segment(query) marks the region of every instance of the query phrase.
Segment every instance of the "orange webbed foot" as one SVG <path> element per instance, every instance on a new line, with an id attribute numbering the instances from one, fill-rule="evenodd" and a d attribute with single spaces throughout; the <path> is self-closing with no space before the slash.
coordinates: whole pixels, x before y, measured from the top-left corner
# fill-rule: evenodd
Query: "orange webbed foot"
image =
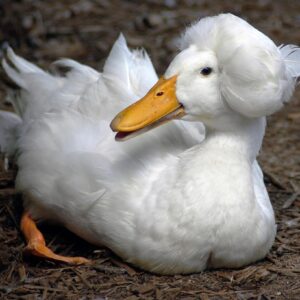
<path id="1" fill-rule="evenodd" d="M 45 240 L 42 234 L 37 227 L 35 222 L 30 216 L 28 212 L 24 212 L 21 219 L 21 230 L 23 233 L 27 242 L 27 246 L 25 247 L 24 252 L 31 255 L 40 257 L 54 261 L 67 263 L 69 264 L 78 265 L 90 263 L 91 261 L 83 257 L 71 257 L 59 255 L 54 253 L 51 249 L 46 246 Z"/>

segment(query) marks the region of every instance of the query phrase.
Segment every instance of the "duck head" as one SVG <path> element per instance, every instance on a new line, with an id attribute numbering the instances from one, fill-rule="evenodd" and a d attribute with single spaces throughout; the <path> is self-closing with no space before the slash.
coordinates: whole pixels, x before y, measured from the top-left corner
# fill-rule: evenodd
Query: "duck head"
<path id="1" fill-rule="evenodd" d="M 295 83 L 286 66 L 280 51 L 270 39 L 243 20 L 231 14 L 223 14 L 218 16 L 205 18 L 189 28 L 181 38 L 181 52 L 174 58 L 164 75 L 143 98 L 119 113 L 111 123 L 112 130 L 117 132 L 116 140 L 124 140 L 158 126 L 173 119 L 181 119 L 189 121 L 198 121 L 214 129 L 230 127 L 232 120 L 244 118 L 257 118 L 271 114 L 281 108 L 284 102 L 288 100 L 292 94 Z"/>

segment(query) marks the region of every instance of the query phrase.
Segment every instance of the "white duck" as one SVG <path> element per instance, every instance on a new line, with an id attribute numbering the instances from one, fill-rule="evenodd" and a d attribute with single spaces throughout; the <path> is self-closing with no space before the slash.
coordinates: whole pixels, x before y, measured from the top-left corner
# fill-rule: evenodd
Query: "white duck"
<path id="1" fill-rule="evenodd" d="M 55 63 L 71 69 L 65 76 L 51 75 L 15 55 L 9 48 L 3 66 L 8 76 L 22 88 L 21 93 L 13 96 L 13 102 L 22 119 L 17 142 L 18 164 L 17 188 L 25 195 L 25 212 L 20 225 L 28 242 L 27 250 L 39 256 L 74 263 L 83 263 L 85 259 L 58 256 L 45 246 L 44 241 L 33 220 L 51 220 L 60 223 L 89 242 L 109 247 L 126 261 L 153 272 L 168 274 L 198 272 L 208 268 L 236 268 L 264 258 L 272 245 L 276 231 L 274 215 L 256 158 L 260 149 L 265 129 L 265 117 L 280 109 L 291 96 L 300 73 L 300 49 L 291 45 L 279 48 L 266 36 L 241 19 L 230 14 L 222 14 L 217 16 L 204 18 L 189 28 L 181 38 L 181 52 L 174 58 L 163 77 L 143 99 L 121 112 L 111 123 L 112 130 L 118 131 L 117 140 L 127 139 L 174 118 L 195 122 L 175 121 L 126 142 L 117 144 L 108 124 L 114 115 L 132 101 L 142 97 L 157 79 L 149 58 L 144 51 L 129 52 L 122 36 L 116 42 L 107 60 L 102 74 L 71 60 L 63 60 Z M 2 113 L 2 118 L 9 122 L 9 117 Z"/>

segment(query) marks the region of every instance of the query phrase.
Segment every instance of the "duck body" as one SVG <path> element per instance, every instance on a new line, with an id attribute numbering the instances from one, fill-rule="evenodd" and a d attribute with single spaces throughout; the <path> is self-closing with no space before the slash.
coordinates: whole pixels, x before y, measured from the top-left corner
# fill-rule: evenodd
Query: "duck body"
<path id="1" fill-rule="evenodd" d="M 99 142 L 86 149 L 70 151 L 68 146 L 80 143 L 70 142 L 70 137 L 78 138 L 77 134 L 84 124 L 81 118 L 70 129 L 70 135 L 66 135 L 62 145 L 48 152 L 44 149 L 30 150 L 19 158 L 20 169 L 17 181 L 19 189 L 30 193 L 26 206 L 32 215 L 38 218 L 59 222 L 78 235 L 94 244 L 107 246 L 127 261 L 153 272 L 168 274 L 198 272 L 206 268 L 229 267 L 239 267 L 264 257 L 273 243 L 276 231 L 273 210 L 264 186 L 262 174 L 256 160 L 246 159 L 238 146 L 240 141 L 231 141 L 230 136 L 214 137 L 177 155 L 160 156 L 149 160 L 151 164 L 143 165 L 134 158 L 112 162 L 110 155 L 104 156 L 101 150 L 102 146 L 99 125 L 95 126 L 94 133 Z M 32 135 L 32 140 L 50 139 L 56 145 L 58 142 L 52 132 L 57 132 L 62 125 L 66 126 L 66 115 L 58 113 L 54 119 L 43 118 L 44 126 L 48 127 L 47 120 L 53 126 L 53 119 L 58 129 L 50 132 L 49 136 L 40 130 Z M 264 120 L 259 120 L 259 127 L 264 128 Z M 228 149 L 219 146 L 224 142 L 228 145 Z M 51 168 L 49 164 L 45 157 L 51 157 Z M 74 112 L 71 112 L 71 119 L 75 122 Z M 112 181 L 112 176 L 119 176 Z M 150 157 L 154 154 L 150 149 Z M 234 198 L 231 191 L 235 191 Z M 35 190 L 37 184 L 39 189 Z"/>
<path id="2" fill-rule="evenodd" d="M 208 86 L 207 101 L 202 106 L 201 122 L 174 121 L 123 143 L 117 143 L 109 126 L 111 119 L 122 109 L 145 94 L 157 79 L 149 58 L 139 52 L 129 53 L 124 40 L 121 36 L 116 43 L 107 61 L 102 74 L 71 61 L 60 62 L 73 68 L 66 77 L 52 76 L 11 53 L 9 59 L 23 71 L 16 74 L 5 64 L 6 73 L 24 89 L 21 99 L 22 125 L 18 128 L 19 136 L 17 143 L 19 172 L 17 178 L 17 187 L 24 195 L 25 207 L 35 219 L 54 221 L 60 223 L 84 239 L 94 244 L 107 246 L 128 262 L 155 273 L 170 274 L 199 272 L 207 268 L 237 268 L 263 258 L 272 246 L 276 232 L 274 213 L 265 187 L 261 170 L 256 160 L 264 136 L 267 111 L 256 115 L 251 110 L 251 117 L 246 116 L 223 102 L 216 105 L 210 114 L 205 104 L 217 92 Z M 166 72 L 166 77 L 173 76 L 181 60 L 195 51 L 194 45 L 181 52 Z M 182 99 L 186 112 L 192 111 L 192 103 L 185 103 L 186 90 L 180 89 L 185 78 L 177 76 L 177 97 Z M 210 52 L 203 55 L 215 69 L 214 60 Z M 191 113 L 187 113 L 186 120 L 198 118 Z M 212 76 L 212 85 L 221 80 Z M 230 15 L 221 15 L 220 18 L 237 18 Z M 36 100 L 42 94 L 40 102 Z M 118 102 L 115 98 L 124 99 Z"/>

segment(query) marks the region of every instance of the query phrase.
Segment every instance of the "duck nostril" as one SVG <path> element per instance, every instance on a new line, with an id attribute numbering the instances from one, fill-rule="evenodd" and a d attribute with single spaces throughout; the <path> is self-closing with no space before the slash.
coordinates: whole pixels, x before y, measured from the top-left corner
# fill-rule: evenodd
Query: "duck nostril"
<path id="1" fill-rule="evenodd" d="M 163 92 L 158 92 L 157 91 L 156 96 L 161 96 L 165 93 Z"/>

